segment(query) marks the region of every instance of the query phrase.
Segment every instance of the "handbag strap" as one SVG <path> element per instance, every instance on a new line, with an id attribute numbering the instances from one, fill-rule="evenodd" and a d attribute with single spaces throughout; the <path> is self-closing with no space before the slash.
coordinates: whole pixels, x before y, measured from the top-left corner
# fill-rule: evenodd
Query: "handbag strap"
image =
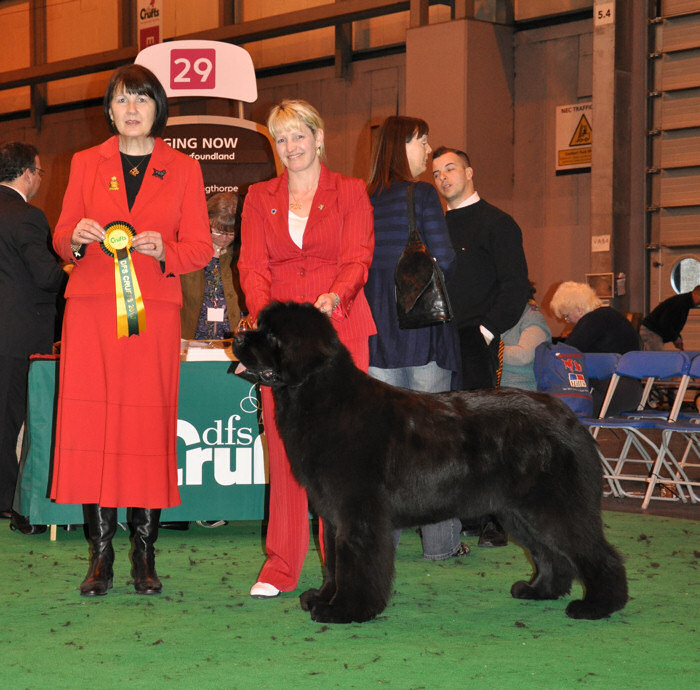
<path id="1" fill-rule="evenodd" d="M 407 187 L 407 200 L 408 222 L 409 231 L 408 244 L 423 244 L 421 236 L 416 224 L 414 191 L 415 193 L 415 184 L 411 181 Z"/>

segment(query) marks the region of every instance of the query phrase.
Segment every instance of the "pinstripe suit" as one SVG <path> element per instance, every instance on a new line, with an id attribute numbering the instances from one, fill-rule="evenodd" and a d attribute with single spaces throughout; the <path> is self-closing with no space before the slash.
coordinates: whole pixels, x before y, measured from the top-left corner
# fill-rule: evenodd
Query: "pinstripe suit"
<path id="1" fill-rule="evenodd" d="M 300 248 L 290 238 L 288 223 L 288 172 L 277 178 L 251 186 L 245 200 L 242 217 L 242 245 L 238 266 L 243 290 L 252 321 L 256 320 L 260 310 L 272 300 L 306 302 L 314 303 L 320 294 L 334 292 L 340 297 L 340 304 L 333 313 L 332 320 L 342 342 L 348 347 L 357 365 L 366 372 L 368 365 L 368 337 L 377 331 L 363 290 L 374 250 L 372 210 L 363 181 L 334 173 L 323 166 Z M 268 558 L 258 579 L 285 591 L 294 590 L 309 544 L 308 507 L 306 493 L 293 478 L 283 445 L 274 423 L 274 408 L 270 389 L 262 388 L 264 424 L 270 459 L 270 515 L 266 545 Z"/>

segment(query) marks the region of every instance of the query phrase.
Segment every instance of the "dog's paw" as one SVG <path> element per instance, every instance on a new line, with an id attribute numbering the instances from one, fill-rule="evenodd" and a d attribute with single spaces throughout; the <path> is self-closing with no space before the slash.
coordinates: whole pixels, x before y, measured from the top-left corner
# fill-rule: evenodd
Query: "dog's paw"
<path id="1" fill-rule="evenodd" d="M 536 599 L 540 598 L 535 590 L 528 582 L 522 581 L 516 581 L 511 588 L 511 597 L 519 599 Z"/>
<path id="2" fill-rule="evenodd" d="M 318 601 L 310 611 L 312 620 L 316 622 L 325 623 L 346 624 L 354 622 L 364 622 L 375 617 L 375 614 L 363 613 L 348 610 L 346 607 L 330 604 L 326 602 Z"/>
<path id="3" fill-rule="evenodd" d="M 344 624 L 355 622 L 362 623 L 374 619 L 382 611 L 378 611 L 368 608 L 370 607 L 351 608 L 333 603 L 333 604 L 323 601 L 318 601 L 310 611 L 311 617 L 314 622 Z"/>
<path id="4" fill-rule="evenodd" d="M 554 588 L 551 584 L 547 587 L 541 582 L 535 585 L 524 581 L 517 581 L 511 588 L 511 596 L 518 599 L 539 600 L 556 600 L 570 592 L 570 586 L 564 584 L 559 588 Z"/>
<path id="5" fill-rule="evenodd" d="M 301 608 L 306 611 L 311 611 L 314 606 L 321 600 L 320 595 L 320 590 L 313 588 L 311 588 L 302 593 L 299 598 Z"/>
<path id="6" fill-rule="evenodd" d="M 588 602 L 585 600 L 575 600 L 569 603 L 565 612 L 568 617 L 575 619 L 596 620 L 609 617 L 613 611 L 609 605 L 605 605 Z"/>

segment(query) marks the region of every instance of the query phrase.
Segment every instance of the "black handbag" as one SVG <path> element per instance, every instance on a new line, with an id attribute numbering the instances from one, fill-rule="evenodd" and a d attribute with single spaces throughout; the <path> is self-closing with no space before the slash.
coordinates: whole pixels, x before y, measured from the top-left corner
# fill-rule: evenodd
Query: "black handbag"
<path id="1" fill-rule="evenodd" d="M 422 240 L 416 225 L 414 199 L 414 184 L 410 183 L 407 188 L 407 198 L 409 233 L 407 244 L 398 261 L 395 271 L 395 286 L 398 321 L 400 329 L 409 329 L 420 328 L 452 321 L 453 314 L 445 284 L 444 275 L 436 260 L 430 253 Z"/>

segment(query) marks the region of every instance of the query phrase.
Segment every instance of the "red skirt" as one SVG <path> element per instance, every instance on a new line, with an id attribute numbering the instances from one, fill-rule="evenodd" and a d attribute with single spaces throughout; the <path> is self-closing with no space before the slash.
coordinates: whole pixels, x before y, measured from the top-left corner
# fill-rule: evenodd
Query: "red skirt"
<path id="1" fill-rule="evenodd" d="M 63 325 L 54 456 L 50 497 L 60 503 L 95 503 L 105 507 L 164 508 L 181 504 L 177 483 L 177 406 L 180 360 L 180 326 L 179 307 L 173 303 L 149 301 L 145 304 L 146 328 L 140 335 L 117 339 L 115 298 L 95 296 L 67 299 Z"/>

